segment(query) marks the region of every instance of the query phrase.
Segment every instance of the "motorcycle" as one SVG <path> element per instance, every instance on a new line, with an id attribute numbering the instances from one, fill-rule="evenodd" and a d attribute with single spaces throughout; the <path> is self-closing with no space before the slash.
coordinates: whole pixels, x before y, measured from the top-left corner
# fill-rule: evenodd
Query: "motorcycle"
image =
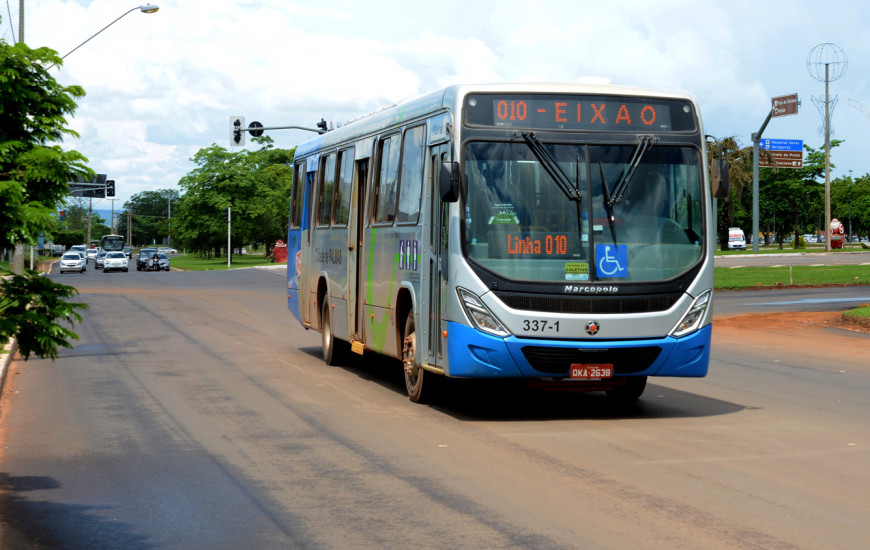
<path id="1" fill-rule="evenodd" d="M 146 270 L 149 271 L 160 271 L 161 267 L 160 266 L 159 259 L 155 258 L 151 258 L 147 261 L 147 265 Z"/>

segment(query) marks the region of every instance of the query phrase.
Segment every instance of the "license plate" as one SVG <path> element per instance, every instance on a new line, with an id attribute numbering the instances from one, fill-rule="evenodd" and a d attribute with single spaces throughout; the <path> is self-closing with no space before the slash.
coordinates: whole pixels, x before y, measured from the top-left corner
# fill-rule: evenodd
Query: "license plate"
<path id="1" fill-rule="evenodd" d="M 613 377 L 613 364 L 572 364 L 570 370 L 570 378 L 573 379 L 589 380 L 598 379 L 609 378 Z"/>

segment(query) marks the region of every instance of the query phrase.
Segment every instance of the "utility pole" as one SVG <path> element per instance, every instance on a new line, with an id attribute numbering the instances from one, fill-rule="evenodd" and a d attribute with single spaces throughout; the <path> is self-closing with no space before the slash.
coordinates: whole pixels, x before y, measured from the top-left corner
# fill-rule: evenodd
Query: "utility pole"
<path id="1" fill-rule="evenodd" d="M 825 240 L 825 249 L 827 253 L 831 251 L 831 242 L 829 231 L 831 217 L 830 182 L 830 100 L 829 92 L 830 74 L 830 64 L 825 64 L 825 211 L 825 225 L 824 229 L 826 237 Z"/>
<path id="2" fill-rule="evenodd" d="M 24 274 L 24 251 L 25 247 L 23 242 L 15 242 L 10 270 L 13 274 L 22 275 Z M 25 38 L 24 37 L 24 0 L 19 0 L 19 31 L 18 42 L 23 43 Z"/>
<path id="3" fill-rule="evenodd" d="M 86 249 L 90 248 L 91 236 L 91 224 L 92 202 L 92 198 L 89 198 L 89 204 L 87 222 L 87 235 Z"/>
<path id="4" fill-rule="evenodd" d="M 111 233 L 116 234 L 115 225 L 114 203 L 114 202 L 119 199 L 111 198 L 107 200 L 113 201 L 112 202 L 111 215 L 111 219 L 110 223 Z"/>
<path id="5" fill-rule="evenodd" d="M 825 143 L 825 189 L 824 234 L 829 238 L 825 238 L 825 249 L 827 253 L 831 251 L 830 235 L 828 235 L 831 221 L 830 179 L 830 151 L 831 115 L 832 103 L 835 105 L 837 100 L 836 95 L 832 102 L 829 93 L 829 83 L 837 80 L 845 74 L 848 66 L 848 58 L 840 47 L 830 43 L 822 43 L 813 48 L 807 58 L 807 69 L 816 80 L 825 82 L 824 111 L 821 107 L 822 99 L 812 98 L 817 104 L 824 121 Z"/>
<path id="6" fill-rule="evenodd" d="M 752 252 L 757 254 L 759 247 L 758 247 L 759 219 L 760 214 L 759 197 L 759 143 L 763 134 L 773 115 L 774 110 L 771 109 L 757 133 L 753 133 L 751 136 L 753 143 L 753 187 L 752 210 Z"/>
<path id="7" fill-rule="evenodd" d="M 231 209 L 229 206 L 226 210 L 226 219 L 228 226 L 228 232 L 227 260 L 228 271 L 231 267 L 231 259 L 232 255 L 231 240 Z"/>

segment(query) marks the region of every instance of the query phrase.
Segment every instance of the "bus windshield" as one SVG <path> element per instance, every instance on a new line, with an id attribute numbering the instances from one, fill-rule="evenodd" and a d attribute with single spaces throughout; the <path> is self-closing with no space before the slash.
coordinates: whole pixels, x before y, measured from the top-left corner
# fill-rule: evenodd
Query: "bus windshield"
<path id="1" fill-rule="evenodd" d="M 494 273 L 513 280 L 549 282 L 639 282 L 660 281 L 678 276 L 703 259 L 704 243 L 700 151 L 694 147 L 656 144 L 650 136 L 629 145 L 550 144 L 525 135 L 508 142 L 469 142 L 464 150 L 464 251 L 470 260 Z"/>
<path id="2" fill-rule="evenodd" d="M 125 241 L 124 237 L 117 235 L 106 235 L 101 238 L 101 248 L 105 251 L 123 251 L 125 245 Z"/>

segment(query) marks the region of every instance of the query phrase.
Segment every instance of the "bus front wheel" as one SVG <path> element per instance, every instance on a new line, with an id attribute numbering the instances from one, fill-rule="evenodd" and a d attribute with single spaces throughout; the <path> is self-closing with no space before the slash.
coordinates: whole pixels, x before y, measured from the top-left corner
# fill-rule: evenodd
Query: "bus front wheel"
<path id="1" fill-rule="evenodd" d="M 340 349 L 336 342 L 332 328 L 331 310 L 328 299 L 322 299 L 321 318 L 321 327 L 322 345 L 323 359 L 326 364 L 332 366 L 338 364 L 340 353 Z"/>
<path id="2" fill-rule="evenodd" d="M 404 376 L 407 392 L 411 401 L 418 403 L 423 402 L 426 395 L 424 392 L 424 379 L 429 375 L 424 375 L 425 371 L 420 365 L 417 359 L 416 344 L 416 333 L 413 312 L 409 312 L 405 324 L 403 335 L 403 343 L 402 356 Z"/>
<path id="3" fill-rule="evenodd" d="M 621 404 L 629 404 L 638 400 L 644 391 L 647 381 L 647 376 L 634 376 L 625 378 L 626 382 L 624 386 L 618 386 L 606 391 L 607 396 L 616 403 Z"/>

